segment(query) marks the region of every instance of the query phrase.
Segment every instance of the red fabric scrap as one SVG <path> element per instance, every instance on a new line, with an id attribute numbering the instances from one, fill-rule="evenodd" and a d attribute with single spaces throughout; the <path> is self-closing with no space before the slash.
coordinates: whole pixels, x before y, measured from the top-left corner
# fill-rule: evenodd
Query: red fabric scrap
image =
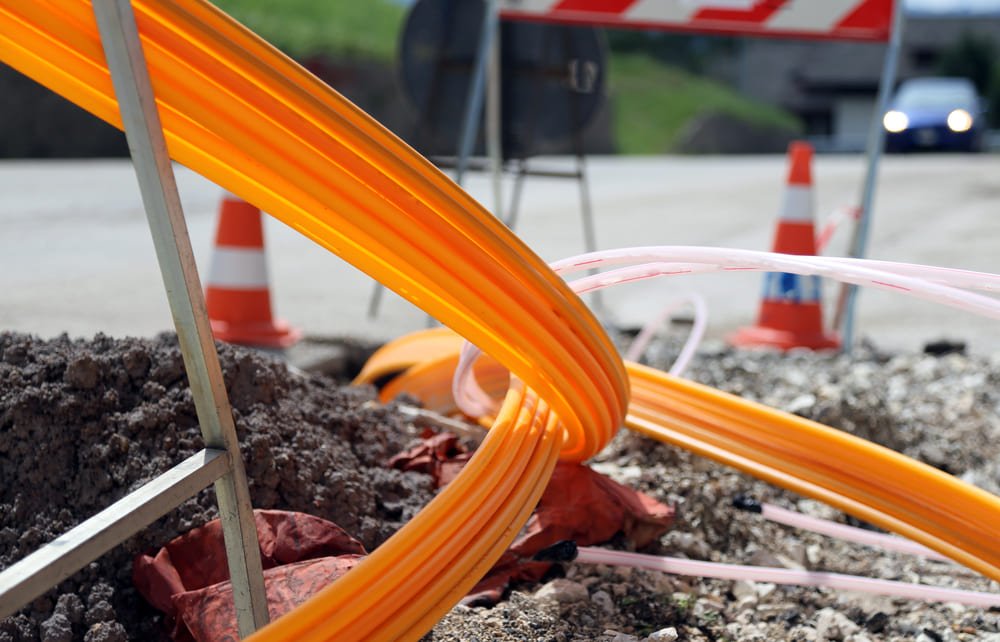
<path id="1" fill-rule="evenodd" d="M 426 431 L 422 443 L 402 453 L 397 454 L 388 461 L 386 466 L 407 472 L 420 472 L 430 475 L 434 478 L 436 487 L 441 488 L 454 479 L 471 456 L 456 435 L 447 432 L 435 433 Z"/>
<path id="2" fill-rule="evenodd" d="M 266 570 L 263 575 L 270 619 L 274 620 L 298 606 L 350 570 L 363 555 L 343 555 L 336 557 L 326 557 L 287 564 Z M 187 633 L 197 642 L 215 642 L 223 640 L 239 640 L 231 583 L 227 581 L 197 590 L 184 592 L 173 596 L 172 602 Z"/>
<path id="3" fill-rule="evenodd" d="M 153 555 L 138 555 L 133 564 L 133 583 L 146 600 L 176 623 L 173 635 L 176 640 L 207 640 L 225 639 L 217 626 L 236 621 L 223 619 L 224 607 L 219 606 L 228 599 L 229 614 L 232 614 L 231 589 L 220 520 L 214 520 L 174 539 Z M 265 573 L 269 607 L 273 618 L 277 612 L 285 612 L 307 597 L 306 590 L 314 591 L 344 572 L 366 553 L 363 546 L 334 523 L 308 514 L 274 510 L 258 510 L 254 512 L 263 568 L 275 570 Z M 215 632 L 208 638 L 195 633 L 210 629 Z M 316 564 L 295 564 L 307 560 L 317 560 Z M 211 612 L 198 611 L 202 607 L 212 606 Z M 206 617 L 217 623 L 209 627 Z"/>
<path id="4" fill-rule="evenodd" d="M 641 492 L 618 483 L 586 466 L 559 462 L 538 505 L 519 537 L 485 577 L 473 589 L 462 603 L 491 604 L 500 600 L 508 584 L 515 581 L 538 582 L 551 567 L 551 563 L 531 560 L 536 553 L 563 540 L 574 540 L 578 545 L 587 546 L 607 542 L 620 533 L 637 548 L 642 548 L 657 540 L 672 525 L 674 509 Z M 440 433 L 424 439 L 423 444 L 391 458 L 390 465 L 401 470 L 418 470 L 434 476 L 438 487 L 446 486 L 471 456 L 451 433 Z"/>

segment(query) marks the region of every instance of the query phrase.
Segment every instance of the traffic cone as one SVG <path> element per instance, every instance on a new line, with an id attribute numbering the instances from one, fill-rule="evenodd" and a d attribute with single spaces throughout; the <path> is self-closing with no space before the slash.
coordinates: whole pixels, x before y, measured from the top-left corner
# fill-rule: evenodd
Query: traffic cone
<path id="1" fill-rule="evenodd" d="M 272 314 L 261 215 L 259 209 L 233 195 L 225 194 L 220 208 L 217 232 L 211 260 L 205 295 L 206 306 L 213 333 L 217 339 L 231 343 L 266 348 L 287 348 L 301 339 L 301 332 L 283 321 L 273 319 Z"/>
<path id="2" fill-rule="evenodd" d="M 816 349 L 836 349 L 840 344 L 838 336 L 823 331 L 820 280 L 818 276 L 803 276 L 786 273 L 766 273 L 764 281 L 764 292 L 756 325 L 742 328 L 728 338 L 730 343 L 737 346 L 770 346 L 785 350 L 797 347 Z M 816 248 L 811 171 L 812 147 L 805 142 L 793 142 L 789 147 L 790 168 L 786 193 L 773 244 L 773 252 L 800 255 L 816 255 Z"/>

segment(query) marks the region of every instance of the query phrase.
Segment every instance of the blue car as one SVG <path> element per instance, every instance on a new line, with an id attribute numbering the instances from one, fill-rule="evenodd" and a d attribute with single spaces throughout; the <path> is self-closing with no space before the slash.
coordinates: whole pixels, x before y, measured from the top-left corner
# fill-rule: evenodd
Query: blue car
<path id="1" fill-rule="evenodd" d="M 980 99 L 972 82 L 964 78 L 943 78 L 923 78 L 907 80 L 900 85 L 892 101 L 890 110 L 884 115 L 883 124 L 886 131 L 886 150 L 896 152 L 902 152 L 926 150 L 959 151 L 982 151 L 985 120 Z"/>

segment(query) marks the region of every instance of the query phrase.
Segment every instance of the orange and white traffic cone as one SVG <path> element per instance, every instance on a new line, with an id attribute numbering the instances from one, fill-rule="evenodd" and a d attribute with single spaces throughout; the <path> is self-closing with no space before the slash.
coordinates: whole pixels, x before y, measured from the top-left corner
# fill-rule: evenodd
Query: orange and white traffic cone
<path id="1" fill-rule="evenodd" d="M 836 349 L 840 344 L 838 336 L 823 331 L 820 280 L 818 276 L 803 276 L 786 273 L 767 273 L 765 277 L 763 297 L 756 325 L 742 328 L 728 338 L 730 343 L 737 346 L 770 346 L 785 350 L 797 347 L 816 349 Z M 800 255 L 816 255 L 816 247 L 811 170 L 812 146 L 803 142 L 793 142 L 789 148 L 790 167 L 787 189 L 773 244 L 773 252 Z"/>
<path id="2" fill-rule="evenodd" d="M 283 321 L 272 318 L 267 266 L 260 209 L 234 196 L 226 193 L 220 208 L 217 232 L 206 285 L 205 301 L 213 333 L 217 339 L 231 343 L 266 348 L 283 348 L 291 346 L 301 338 L 301 332 Z"/>

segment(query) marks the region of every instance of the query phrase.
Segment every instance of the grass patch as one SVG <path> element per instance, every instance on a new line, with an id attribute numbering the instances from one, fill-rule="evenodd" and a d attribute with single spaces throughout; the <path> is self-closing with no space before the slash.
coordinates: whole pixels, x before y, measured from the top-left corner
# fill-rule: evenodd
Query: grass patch
<path id="1" fill-rule="evenodd" d="M 779 109 L 749 100 L 720 83 L 694 75 L 679 68 L 662 64 L 643 54 L 621 53 L 612 56 L 609 69 L 610 91 L 613 101 L 614 130 L 620 154 L 641 154 L 662 153 L 672 151 L 679 135 L 687 123 L 700 114 L 711 112 L 725 113 L 754 124 L 775 126 L 800 131 L 802 125 L 794 117 Z"/>
<path id="2" fill-rule="evenodd" d="M 397 40 L 406 14 L 405 7 L 389 0 L 213 0 L 217 6 L 292 57 L 300 59 L 318 55 L 358 59 L 372 59 L 390 62 L 395 57 Z"/>

